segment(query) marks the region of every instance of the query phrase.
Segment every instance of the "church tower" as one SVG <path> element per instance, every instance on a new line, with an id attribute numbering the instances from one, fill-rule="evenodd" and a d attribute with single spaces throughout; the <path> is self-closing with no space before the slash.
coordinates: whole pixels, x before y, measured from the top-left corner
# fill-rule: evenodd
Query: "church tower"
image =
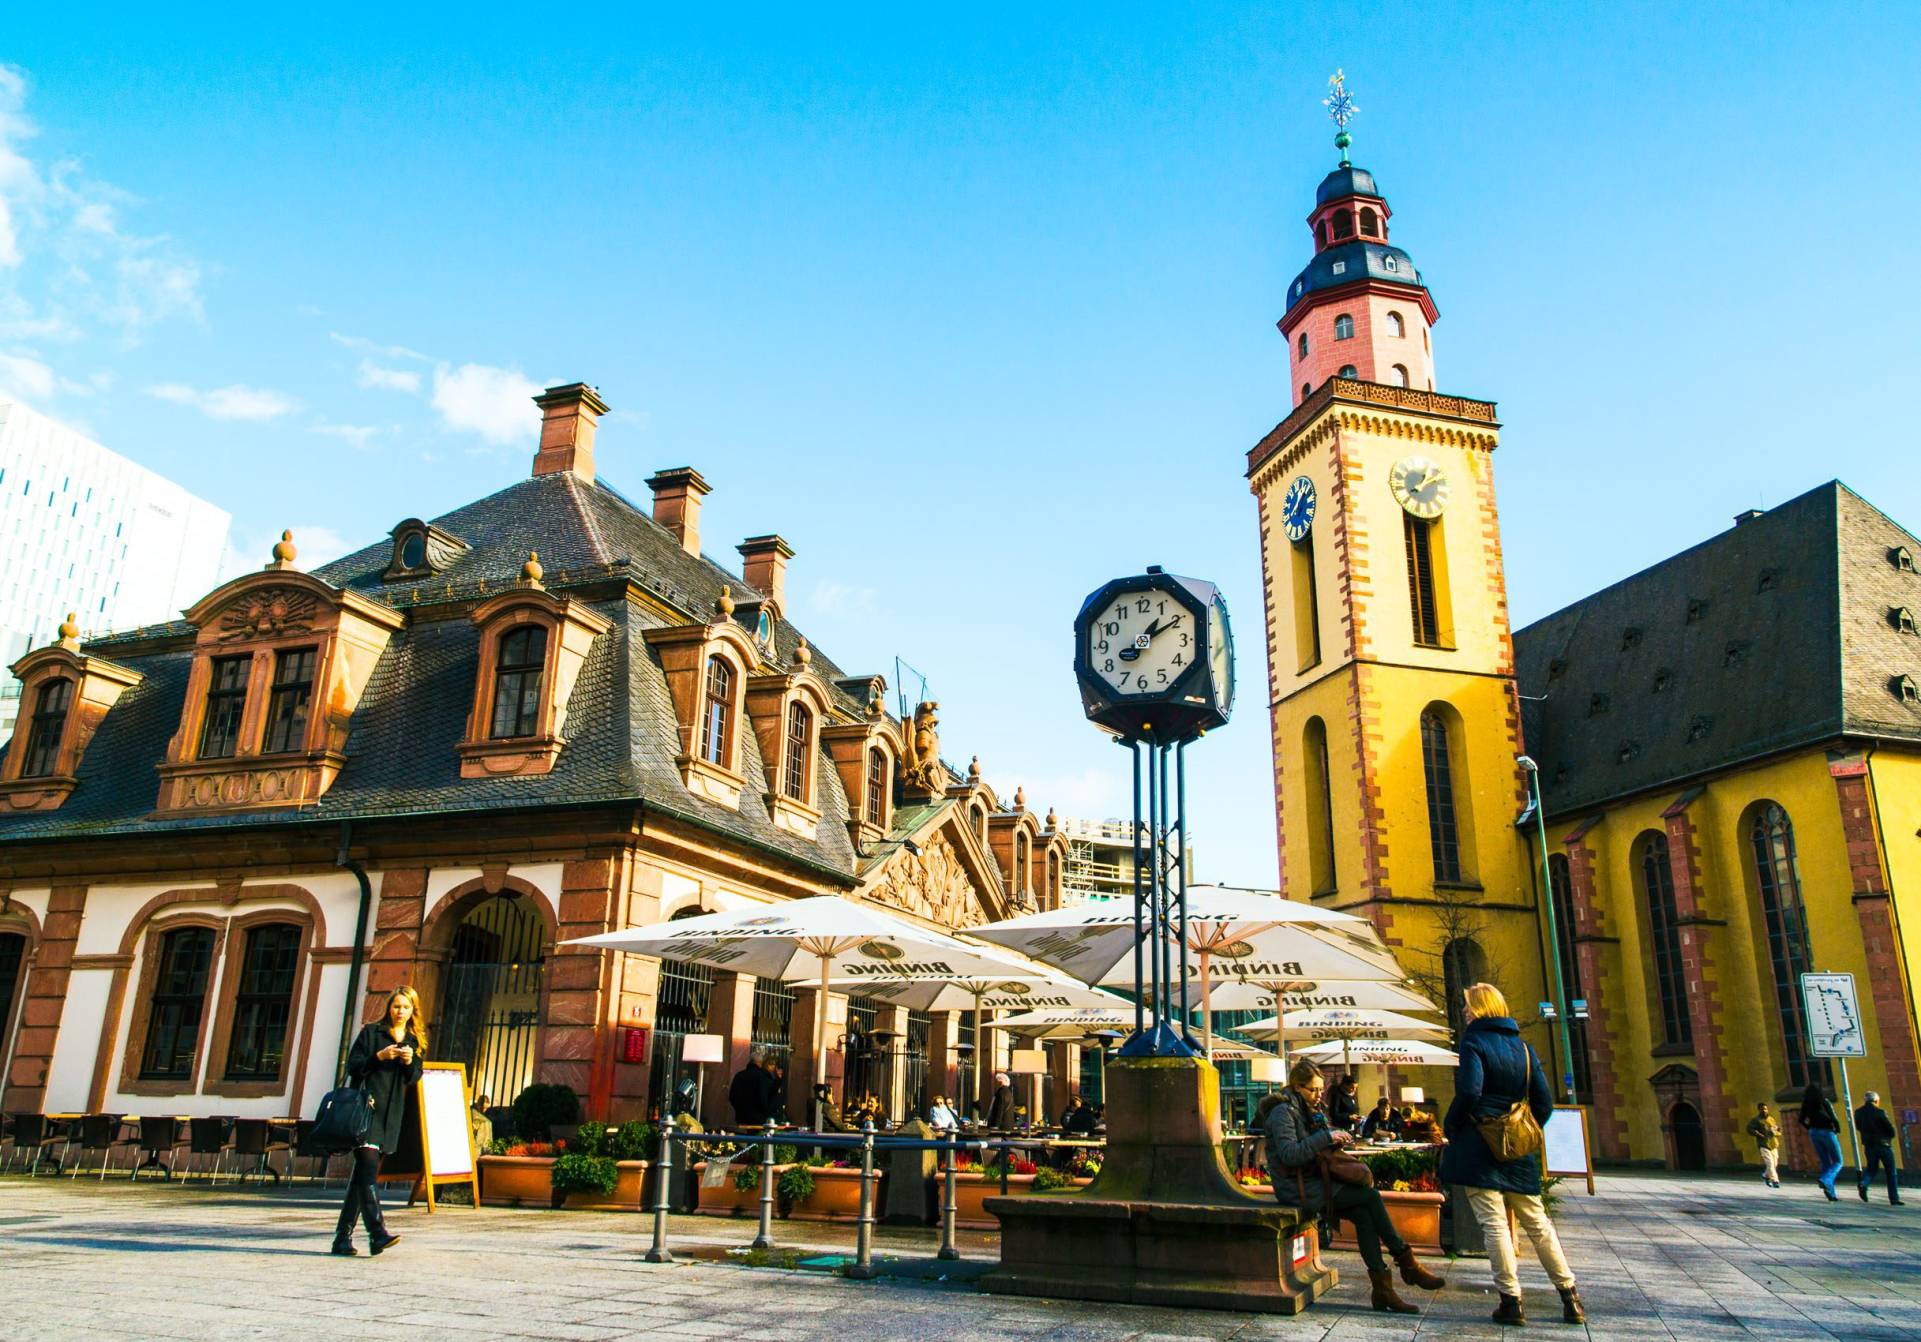
<path id="1" fill-rule="evenodd" d="M 1370 173 L 1349 163 L 1347 153 L 1320 185 L 1310 216 L 1314 256 L 1290 287 L 1280 328 L 1287 339 L 1293 409 L 1248 455 L 1248 479 L 1257 503 L 1262 548 L 1279 857 L 1285 894 L 1369 916 L 1397 951 L 1405 968 L 1437 996 L 1451 988 L 1450 1019 L 1458 1015 L 1458 988 L 1485 977 L 1498 983 L 1523 1018 L 1545 997 L 1536 872 L 1515 819 L 1526 804 L 1518 711 L 1492 471 L 1499 430 L 1493 403 L 1435 393 L 1430 331 L 1438 312 L 1407 252 L 1388 243 L 1388 205 Z M 1343 128 L 1336 145 L 1346 151 L 1346 96 L 1337 80 L 1329 105 Z M 1545 1030 L 1530 1032 L 1545 1060 L 1551 1056 Z"/>

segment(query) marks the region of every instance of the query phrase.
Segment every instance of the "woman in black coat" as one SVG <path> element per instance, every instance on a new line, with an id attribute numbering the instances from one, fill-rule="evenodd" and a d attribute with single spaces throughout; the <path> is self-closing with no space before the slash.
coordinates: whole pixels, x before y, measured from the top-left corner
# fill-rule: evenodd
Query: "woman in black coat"
<path id="1" fill-rule="evenodd" d="M 1545 1123 L 1554 1110 L 1549 1082 L 1538 1056 L 1522 1039 L 1501 992 L 1491 984 L 1477 983 L 1464 989 L 1466 1023 L 1459 1041 L 1455 1094 L 1444 1121 L 1447 1144 L 1438 1167 L 1441 1182 L 1461 1186 L 1486 1240 L 1491 1270 L 1502 1300 L 1493 1320 L 1504 1324 L 1523 1325 L 1524 1316 L 1515 1250 L 1507 1224 L 1510 1211 L 1531 1241 L 1540 1261 L 1562 1298 L 1565 1323 L 1585 1320 L 1574 1277 L 1542 1201 L 1542 1155 L 1538 1152 L 1505 1161 L 1498 1159 L 1480 1130 L 1479 1122 L 1505 1116 L 1515 1104 L 1524 1102 L 1537 1123 Z"/>
<path id="2" fill-rule="evenodd" d="M 408 1090 L 423 1072 L 425 1045 L 419 995 L 412 987 L 401 987 L 389 997 L 385 1019 L 364 1026 L 349 1052 L 347 1069 L 350 1081 L 367 1092 L 373 1103 L 368 1130 L 361 1145 L 352 1152 L 354 1166 L 340 1215 L 331 1252 L 343 1256 L 357 1255 L 351 1236 L 356 1215 L 364 1221 L 372 1254 L 378 1255 L 401 1238 L 386 1231 L 376 1184 L 381 1157 L 395 1152 L 400 1136 Z"/>

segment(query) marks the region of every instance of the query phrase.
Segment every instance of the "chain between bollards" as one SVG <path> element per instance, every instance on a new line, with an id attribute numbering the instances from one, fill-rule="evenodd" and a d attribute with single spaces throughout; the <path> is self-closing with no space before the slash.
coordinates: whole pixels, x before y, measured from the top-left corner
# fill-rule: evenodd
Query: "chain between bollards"
<path id="1" fill-rule="evenodd" d="M 943 1151 L 943 1189 L 941 1219 L 942 1242 L 936 1258 L 942 1260 L 957 1260 L 959 1256 L 954 1240 L 957 1211 L 957 1190 L 956 1175 L 958 1147 L 951 1139 Z"/>
<path id="2" fill-rule="evenodd" d="M 772 1226 L 776 1196 L 774 1146 L 770 1125 L 769 1140 L 762 1144 L 760 1213 L 758 1233 L 751 1247 L 758 1249 L 768 1249 L 773 1247 Z"/>
<path id="3" fill-rule="evenodd" d="M 847 1270 L 848 1276 L 858 1279 L 870 1279 L 878 1275 L 872 1260 L 873 1236 L 875 1222 L 874 1133 L 870 1125 L 863 1133 L 861 1148 L 862 1161 L 860 1183 L 860 1195 L 856 1260 Z"/>
<path id="4" fill-rule="evenodd" d="M 672 1145 L 673 1131 L 671 1117 L 663 1121 L 660 1137 L 660 1159 L 656 1168 L 657 1190 L 652 1245 L 644 1260 L 650 1263 L 670 1263 L 675 1260 L 667 1247 L 668 1222 L 673 1171 Z"/>

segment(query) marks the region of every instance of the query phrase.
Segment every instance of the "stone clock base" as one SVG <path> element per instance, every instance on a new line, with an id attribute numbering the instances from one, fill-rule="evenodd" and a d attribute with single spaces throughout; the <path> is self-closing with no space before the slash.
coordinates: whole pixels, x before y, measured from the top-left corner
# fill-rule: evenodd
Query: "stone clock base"
<path id="1" fill-rule="evenodd" d="M 1000 1266 L 980 1282 L 982 1289 L 997 1293 L 1296 1314 L 1338 1281 L 1337 1271 L 1322 1265 L 1313 1219 L 1239 1190 L 1222 1157 L 1217 1070 L 1199 1058 L 1116 1059 L 1106 1067 L 1108 1148 L 1101 1175 L 1083 1192 L 987 1198 L 985 1205 L 1002 1223 Z"/>

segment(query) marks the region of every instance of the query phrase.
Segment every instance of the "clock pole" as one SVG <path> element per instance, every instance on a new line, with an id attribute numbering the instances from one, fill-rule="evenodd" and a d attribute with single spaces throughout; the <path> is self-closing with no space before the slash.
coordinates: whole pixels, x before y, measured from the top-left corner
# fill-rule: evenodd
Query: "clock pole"
<path id="1" fill-rule="evenodd" d="M 1131 751 L 1134 826 L 1132 832 L 1133 854 L 1135 940 L 1134 944 L 1135 1036 L 1141 1035 L 1145 1028 L 1143 998 L 1140 990 L 1143 978 L 1146 931 L 1144 924 L 1144 898 L 1142 886 L 1143 849 L 1141 839 L 1140 817 L 1142 812 L 1142 765 L 1140 743 L 1137 738 L 1124 741 Z"/>

